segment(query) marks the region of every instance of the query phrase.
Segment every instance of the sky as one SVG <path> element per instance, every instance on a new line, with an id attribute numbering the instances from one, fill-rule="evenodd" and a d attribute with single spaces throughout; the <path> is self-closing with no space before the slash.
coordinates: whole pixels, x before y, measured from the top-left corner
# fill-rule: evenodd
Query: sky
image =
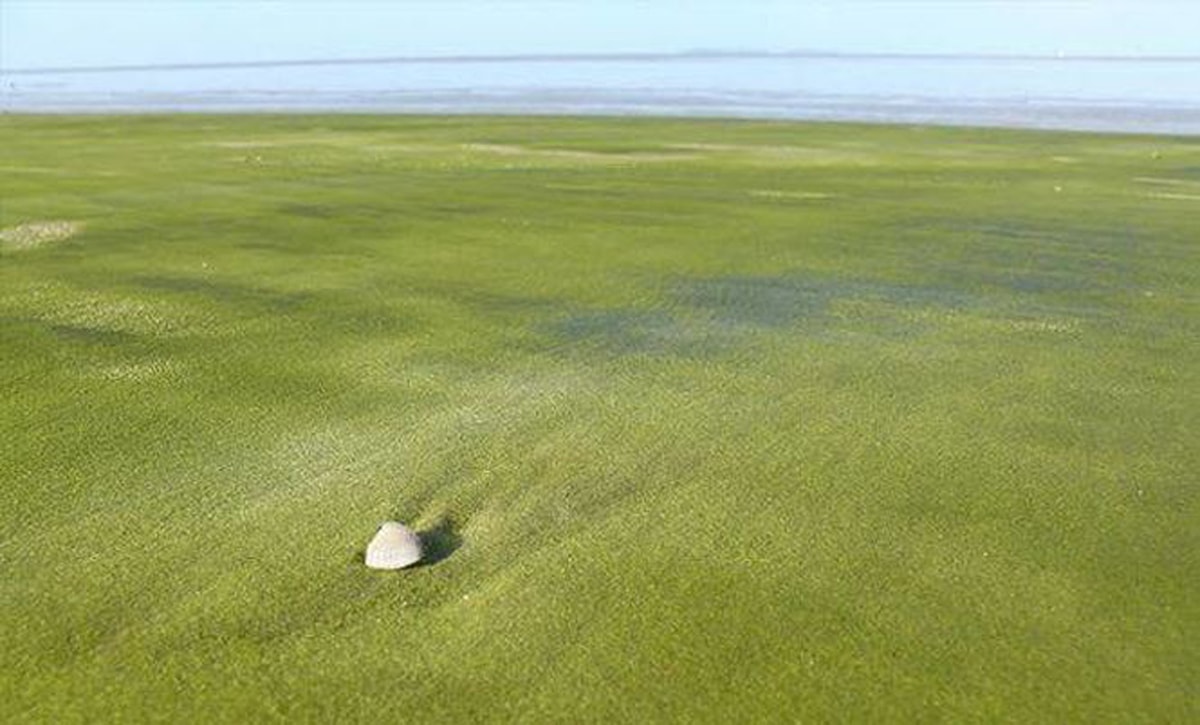
<path id="1" fill-rule="evenodd" d="M 1200 0 L 425 0 L 0 0 L 0 70 L 52 67 L 443 55 L 663 52 L 709 49 L 924 53 L 990 53 L 1096 55 L 1200 55 Z"/>

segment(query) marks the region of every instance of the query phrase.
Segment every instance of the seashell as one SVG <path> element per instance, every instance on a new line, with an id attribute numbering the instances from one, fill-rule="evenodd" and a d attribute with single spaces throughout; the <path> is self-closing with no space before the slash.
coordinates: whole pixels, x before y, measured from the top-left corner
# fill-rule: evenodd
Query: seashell
<path id="1" fill-rule="evenodd" d="M 385 521 L 381 526 L 366 548 L 365 563 L 368 568 L 390 570 L 405 568 L 419 562 L 422 555 L 420 539 L 417 534 L 402 524 L 392 521 Z"/>

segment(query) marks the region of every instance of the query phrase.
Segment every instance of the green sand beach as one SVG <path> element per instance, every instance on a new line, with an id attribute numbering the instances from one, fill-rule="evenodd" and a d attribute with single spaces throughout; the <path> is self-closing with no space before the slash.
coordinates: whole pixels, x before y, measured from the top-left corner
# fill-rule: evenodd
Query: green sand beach
<path id="1" fill-rule="evenodd" d="M 244 115 L 240 116 L 0 116 L 0 722 L 967 722 L 1197 722 L 1200 711 L 1200 138 L 702 120 Z M 408 522 L 427 543 L 424 565 L 392 573 L 366 569 L 363 548 L 384 519 Z"/>

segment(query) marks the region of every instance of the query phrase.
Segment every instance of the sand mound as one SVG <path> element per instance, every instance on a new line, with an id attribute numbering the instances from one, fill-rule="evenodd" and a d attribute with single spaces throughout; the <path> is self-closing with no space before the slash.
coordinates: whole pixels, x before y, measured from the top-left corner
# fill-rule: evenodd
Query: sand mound
<path id="1" fill-rule="evenodd" d="M 65 240 L 77 234 L 83 228 L 81 223 L 70 221 L 57 220 L 51 221 L 32 222 L 11 227 L 0 230 L 0 247 L 8 249 L 22 250 L 34 248 L 49 243 Z"/>

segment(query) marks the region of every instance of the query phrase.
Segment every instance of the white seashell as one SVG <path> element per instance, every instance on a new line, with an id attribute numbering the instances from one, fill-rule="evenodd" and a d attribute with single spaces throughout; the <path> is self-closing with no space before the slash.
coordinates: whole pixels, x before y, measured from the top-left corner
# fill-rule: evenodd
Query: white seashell
<path id="1" fill-rule="evenodd" d="M 420 538 L 407 527 L 397 522 L 388 521 L 383 523 L 368 545 L 366 550 L 365 563 L 368 568 L 391 570 L 405 568 L 418 562 L 422 556 Z"/>

